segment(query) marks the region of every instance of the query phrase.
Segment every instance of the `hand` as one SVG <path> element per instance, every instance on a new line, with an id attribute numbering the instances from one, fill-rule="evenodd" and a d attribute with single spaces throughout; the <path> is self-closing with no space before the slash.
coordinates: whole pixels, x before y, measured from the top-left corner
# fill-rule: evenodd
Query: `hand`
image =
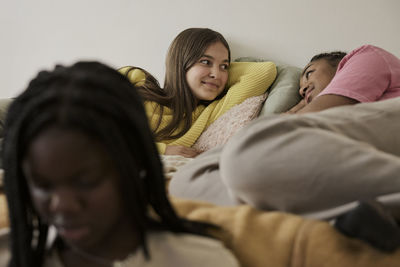
<path id="1" fill-rule="evenodd" d="M 294 114 L 298 112 L 299 110 L 303 109 L 306 105 L 305 99 L 302 99 L 301 101 L 289 110 L 284 114 Z"/>
<path id="2" fill-rule="evenodd" d="M 192 148 L 178 145 L 167 145 L 165 151 L 164 155 L 180 155 L 187 158 L 193 158 L 202 153 Z"/>

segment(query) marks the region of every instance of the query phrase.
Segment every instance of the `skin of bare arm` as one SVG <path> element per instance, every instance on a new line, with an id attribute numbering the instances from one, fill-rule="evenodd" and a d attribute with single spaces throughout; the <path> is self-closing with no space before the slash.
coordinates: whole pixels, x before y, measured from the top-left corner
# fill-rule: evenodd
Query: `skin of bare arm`
<path id="1" fill-rule="evenodd" d="M 184 157 L 191 158 L 193 158 L 200 154 L 200 152 L 192 148 L 178 145 L 167 145 L 164 155 L 180 155 Z"/>
<path id="2" fill-rule="evenodd" d="M 353 105 L 359 103 L 358 101 L 347 97 L 336 95 L 323 95 L 319 97 L 318 97 L 310 103 L 308 105 L 304 105 L 304 100 L 302 100 L 295 106 L 296 108 L 299 104 L 300 106 L 302 101 L 303 103 L 303 107 L 294 112 L 294 113 L 299 114 L 311 112 L 315 112 L 319 111 L 338 106 L 347 105 Z"/>

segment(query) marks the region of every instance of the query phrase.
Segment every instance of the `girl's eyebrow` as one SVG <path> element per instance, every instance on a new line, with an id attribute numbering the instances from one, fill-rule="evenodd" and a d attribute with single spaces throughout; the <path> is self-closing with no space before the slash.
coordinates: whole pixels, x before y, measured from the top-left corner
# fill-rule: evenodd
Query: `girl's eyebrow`
<path id="1" fill-rule="evenodd" d="M 91 171 L 95 166 L 97 168 L 98 166 L 102 167 L 102 166 L 99 162 L 95 161 L 91 161 L 86 165 L 81 167 L 81 168 L 74 170 L 74 172 L 66 177 L 64 177 L 65 179 L 70 180 L 72 181 L 77 180 L 81 177 L 91 172 Z M 29 173 L 30 177 L 27 177 L 33 181 L 47 181 L 52 180 L 48 177 L 44 176 L 41 174 L 35 171 L 36 170 L 29 169 Z"/>
<path id="2" fill-rule="evenodd" d="M 205 57 L 211 59 L 215 59 L 215 58 L 209 55 L 205 54 L 201 57 Z M 227 59 L 223 60 L 223 62 L 230 62 L 228 61 L 230 60 Z"/>
<path id="3" fill-rule="evenodd" d="M 301 76 L 305 76 L 304 75 L 308 69 L 312 66 L 312 63 L 309 63 L 309 65 L 307 65 L 305 69 L 303 71 L 301 75 Z"/>

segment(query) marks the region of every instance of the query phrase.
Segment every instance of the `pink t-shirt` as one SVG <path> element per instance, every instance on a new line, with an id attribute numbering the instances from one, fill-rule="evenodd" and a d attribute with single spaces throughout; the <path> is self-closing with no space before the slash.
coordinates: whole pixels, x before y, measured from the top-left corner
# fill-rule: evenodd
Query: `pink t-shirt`
<path id="1" fill-rule="evenodd" d="M 372 102 L 396 97 L 400 96 L 400 59 L 388 52 L 378 47 L 370 45 L 365 45 L 354 50 L 343 58 L 340 62 L 335 76 L 329 84 L 318 96 L 330 94 L 339 95 L 354 99 L 360 102 Z"/>

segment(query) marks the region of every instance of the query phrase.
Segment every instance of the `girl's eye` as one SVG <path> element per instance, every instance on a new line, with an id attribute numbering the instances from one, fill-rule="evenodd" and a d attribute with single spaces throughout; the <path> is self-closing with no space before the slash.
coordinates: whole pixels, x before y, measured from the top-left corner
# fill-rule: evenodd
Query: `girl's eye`
<path id="1" fill-rule="evenodd" d="M 200 63 L 207 65 L 210 65 L 212 63 L 210 61 L 206 59 L 202 59 L 201 61 L 200 59 Z"/>
<path id="2" fill-rule="evenodd" d="M 51 185 L 47 183 L 43 182 L 33 182 L 32 185 L 32 187 L 42 191 L 50 191 L 51 189 Z"/>
<path id="3" fill-rule="evenodd" d="M 29 178 L 28 181 L 28 183 L 32 188 L 44 191 L 48 191 L 51 190 L 52 184 L 48 182 L 43 180 Z"/>
<path id="4" fill-rule="evenodd" d="M 80 179 L 76 181 L 75 180 L 74 184 L 77 188 L 82 189 L 91 189 L 99 185 L 102 180 L 103 179 Z"/>
<path id="5" fill-rule="evenodd" d="M 310 74 L 315 70 L 310 70 L 306 72 L 306 79 L 308 79 Z"/>
<path id="6" fill-rule="evenodd" d="M 50 194 L 50 193 L 53 189 L 53 186 L 49 183 L 38 181 L 31 181 L 29 182 L 28 182 L 30 193 L 31 191 L 32 196 L 42 199 L 46 199 Z"/>
<path id="7" fill-rule="evenodd" d="M 221 67 L 221 69 L 226 70 L 230 69 L 229 68 L 229 65 L 227 64 L 222 64 Z"/>

